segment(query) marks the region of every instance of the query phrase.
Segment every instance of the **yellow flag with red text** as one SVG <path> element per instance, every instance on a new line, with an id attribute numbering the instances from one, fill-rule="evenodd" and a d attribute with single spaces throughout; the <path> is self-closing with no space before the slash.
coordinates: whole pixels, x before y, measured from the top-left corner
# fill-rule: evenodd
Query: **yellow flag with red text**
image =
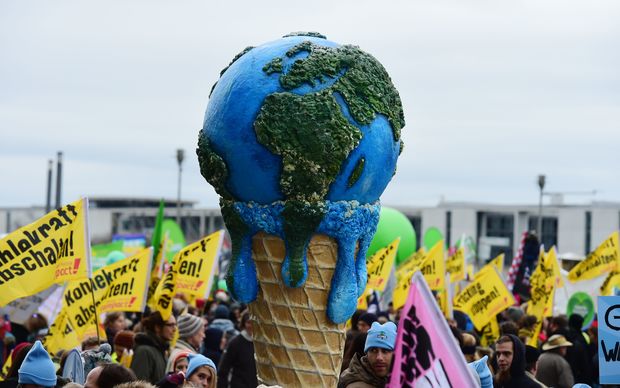
<path id="1" fill-rule="evenodd" d="M 367 270 L 368 276 L 367 289 L 369 289 L 383 292 L 385 288 L 392 269 L 400 241 L 400 236 L 386 247 L 378 250 L 367 262 Z"/>
<path id="2" fill-rule="evenodd" d="M 0 306 L 22 297 L 33 295 L 47 288 L 56 283 L 88 278 L 90 274 L 90 247 L 87 216 L 88 210 L 88 199 L 81 199 L 59 208 L 47 214 L 36 221 L 17 230 L 0 239 Z"/>
<path id="3" fill-rule="evenodd" d="M 175 292 L 198 297 L 203 299 L 210 292 L 216 266 L 224 236 L 224 230 L 219 230 L 185 247 L 179 251 L 175 258 L 177 262 L 176 287 Z"/>
<path id="4" fill-rule="evenodd" d="M 476 329 L 480 330 L 493 318 L 498 314 L 515 303 L 514 297 L 507 287 L 494 266 L 480 272 L 477 277 L 454 298 L 454 303 L 455 309 L 462 311 L 469 315 Z"/>

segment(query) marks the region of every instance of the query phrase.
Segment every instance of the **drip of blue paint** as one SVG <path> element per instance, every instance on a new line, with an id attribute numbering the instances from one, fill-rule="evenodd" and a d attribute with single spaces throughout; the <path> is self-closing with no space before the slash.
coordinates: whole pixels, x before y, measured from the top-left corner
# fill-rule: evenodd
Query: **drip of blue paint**
<path id="1" fill-rule="evenodd" d="M 365 290 L 367 280 L 366 267 L 366 254 L 379 219 L 380 206 L 378 201 L 372 204 L 360 204 L 356 201 L 342 201 L 334 202 L 326 201 L 326 213 L 316 232 L 334 238 L 338 244 L 338 257 L 329 293 L 327 311 L 328 319 L 337 324 L 346 322 L 356 310 L 358 298 Z M 260 231 L 277 236 L 284 240 L 287 253 L 282 266 L 282 273 L 284 284 L 291 286 L 291 281 L 287 278 L 289 262 L 287 238 L 284 234 L 281 214 L 284 208 L 284 202 L 276 202 L 269 205 L 261 205 L 250 202 L 235 202 L 232 206 L 249 229 L 241 236 L 234 236 L 241 240 L 238 257 L 233 258 L 232 287 L 233 297 L 244 304 L 256 300 L 258 290 L 258 284 L 255 265 L 252 259 L 252 236 Z M 307 244 L 305 245 L 303 258 L 304 282 L 307 277 Z"/>

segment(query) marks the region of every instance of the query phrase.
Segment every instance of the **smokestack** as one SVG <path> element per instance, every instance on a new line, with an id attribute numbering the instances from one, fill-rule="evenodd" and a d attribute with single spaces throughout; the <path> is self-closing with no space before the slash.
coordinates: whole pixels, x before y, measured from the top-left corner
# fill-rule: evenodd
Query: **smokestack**
<path id="1" fill-rule="evenodd" d="M 47 184 L 46 203 L 45 212 L 46 214 L 50 212 L 51 210 L 51 204 L 52 182 L 52 176 L 53 164 L 53 160 L 49 159 L 51 160 L 48 160 L 48 167 Z"/>
<path id="2" fill-rule="evenodd" d="M 63 152 L 58 150 L 57 155 L 57 164 L 56 187 L 56 208 L 60 208 L 61 206 L 61 200 L 62 184 L 61 180 L 62 176 L 62 160 Z"/>

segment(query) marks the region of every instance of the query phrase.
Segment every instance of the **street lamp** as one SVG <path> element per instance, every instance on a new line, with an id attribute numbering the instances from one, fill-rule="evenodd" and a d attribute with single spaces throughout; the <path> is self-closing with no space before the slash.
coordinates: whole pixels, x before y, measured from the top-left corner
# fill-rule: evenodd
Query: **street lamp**
<path id="1" fill-rule="evenodd" d="M 537 225 L 537 230 L 536 231 L 539 237 L 540 242 L 542 243 L 542 207 L 543 195 L 544 187 L 546 182 L 546 178 L 545 175 L 539 175 L 538 178 L 538 185 L 540 189 L 539 206 Z"/>
<path id="2" fill-rule="evenodd" d="M 178 181 L 177 204 L 177 223 L 180 227 L 181 211 L 181 184 L 182 168 L 182 164 L 184 160 L 184 150 L 182 149 L 177 149 L 176 157 L 177 159 L 179 171 L 178 176 Z"/>

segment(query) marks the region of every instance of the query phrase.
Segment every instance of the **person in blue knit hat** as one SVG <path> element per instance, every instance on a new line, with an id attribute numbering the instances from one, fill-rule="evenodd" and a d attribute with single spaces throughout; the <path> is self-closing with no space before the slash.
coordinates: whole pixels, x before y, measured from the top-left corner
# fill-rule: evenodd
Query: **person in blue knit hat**
<path id="1" fill-rule="evenodd" d="M 18 383 L 24 387 L 29 388 L 33 386 L 40 387 L 54 387 L 57 382 L 56 369 L 49 355 L 42 345 L 40 341 L 36 341 L 32 348 L 27 354 L 21 366 L 18 371 Z"/>
<path id="2" fill-rule="evenodd" d="M 391 367 L 397 332 L 396 325 L 392 322 L 388 322 L 381 324 L 375 321 L 371 326 L 367 333 L 367 337 L 364 349 L 365 355 L 361 356 L 357 354 L 352 358 L 348 368 L 341 374 L 338 388 L 345 388 L 350 386 L 361 387 L 385 387 L 388 381 L 388 375 Z"/>
<path id="3" fill-rule="evenodd" d="M 189 354 L 188 357 L 189 362 L 186 374 L 186 380 L 198 387 L 203 388 L 217 388 L 217 370 L 215 365 L 212 360 L 201 354 Z"/>

